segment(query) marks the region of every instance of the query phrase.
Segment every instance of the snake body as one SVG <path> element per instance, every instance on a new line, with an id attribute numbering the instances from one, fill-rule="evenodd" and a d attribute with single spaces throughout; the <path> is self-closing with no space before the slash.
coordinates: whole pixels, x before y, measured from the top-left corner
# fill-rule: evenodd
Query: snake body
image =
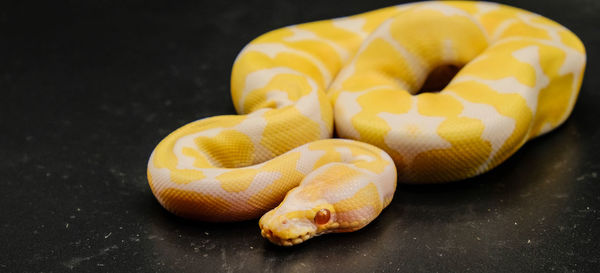
<path id="1" fill-rule="evenodd" d="M 190 123 L 176 130 L 159 143 L 151 155 L 148 165 L 148 180 L 152 191 L 162 206 L 179 216 L 206 221 L 234 221 L 258 218 L 263 237 L 279 245 L 294 245 L 323 233 L 354 231 L 367 225 L 391 202 L 397 181 L 404 183 L 435 183 L 464 179 L 484 172 L 498 165 L 520 148 L 526 141 L 556 128 L 569 116 L 578 95 L 585 65 L 585 49 L 577 36 L 556 22 L 524 10 L 494 3 L 457 1 L 415 3 L 385 8 L 353 16 L 285 27 L 264 34 L 247 45 L 235 59 L 231 79 L 231 95 L 239 115 L 210 117 Z M 450 67 L 459 71 L 440 92 L 419 92 L 430 76 Z M 335 127 L 338 136 L 353 140 L 331 139 Z"/>

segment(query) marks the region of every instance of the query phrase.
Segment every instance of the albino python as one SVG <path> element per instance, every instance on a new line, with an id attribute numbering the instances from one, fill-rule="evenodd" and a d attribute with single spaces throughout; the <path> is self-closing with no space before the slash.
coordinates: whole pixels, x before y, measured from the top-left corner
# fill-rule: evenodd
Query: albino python
<path id="1" fill-rule="evenodd" d="M 179 216 L 205 221 L 235 221 L 258 218 L 262 235 L 275 244 L 290 246 L 324 233 L 355 231 L 367 225 L 391 202 L 398 180 L 402 183 L 433 183 L 459 180 L 480 174 L 503 162 L 527 141 L 559 126 L 569 115 L 575 103 L 582 80 L 586 57 L 584 46 L 576 35 L 554 21 L 517 8 L 492 3 L 491 2 L 421 2 L 385 8 L 353 16 L 290 26 L 268 32 L 248 44 L 235 60 L 231 77 L 231 95 L 239 115 L 217 116 L 192 122 L 174 131 L 158 144 L 148 161 L 148 180 L 153 193 L 163 207 Z M 331 139 L 335 127 L 337 136 L 353 140 Z M 424 92 L 426 86 L 434 90 L 443 87 L 440 92 Z M 443 77 L 452 79 L 444 88 Z"/>

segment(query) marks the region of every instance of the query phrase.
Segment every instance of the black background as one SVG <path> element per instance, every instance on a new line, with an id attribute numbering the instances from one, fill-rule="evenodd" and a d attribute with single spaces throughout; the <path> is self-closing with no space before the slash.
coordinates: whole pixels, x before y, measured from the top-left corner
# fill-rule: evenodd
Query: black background
<path id="1" fill-rule="evenodd" d="M 383 1 L 210 1 L 147 1 L 0 2 L 0 11 L 0 239 L 0 272 L 215 272 L 219 271 L 276 272 L 466 272 L 574 272 L 593 271 L 599 264 L 600 167 L 598 118 L 599 28 L 600 2 L 592 0 L 562 1 L 516 1 L 508 3 L 547 16 L 570 28 L 582 39 L 588 52 L 588 64 L 580 96 L 571 118 L 558 130 L 530 142 L 509 160 L 491 172 L 466 181 L 438 186 L 400 186 L 392 203 L 376 221 L 357 233 L 323 236 L 293 248 L 275 247 L 261 237 L 256 221 L 231 224 L 194 223 L 172 216 L 155 201 L 146 182 L 146 163 L 151 150 L 168 133 L 186 123 L 202 117 L 235 113 L 229 96 L 229 77 L 233 60 L 242 47 L 257 35 L 286 25 L 349 15 L 395 4 Z"/>

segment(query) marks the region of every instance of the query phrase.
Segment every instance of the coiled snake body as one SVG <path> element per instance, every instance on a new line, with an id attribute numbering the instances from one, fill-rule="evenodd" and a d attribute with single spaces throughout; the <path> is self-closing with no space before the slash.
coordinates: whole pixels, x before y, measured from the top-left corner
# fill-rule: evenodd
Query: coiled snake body
<path id="1" fill-rule="evenodd" d="M 153 193 L 166 209 L 180 216 L 207 221 L 235 221 L 262 217 L 259 222 L 263 236 L 280 245 L 293 245 L 323 233 L 352 231 L 362 228 L 371 221 L 390 203 L 398 180 L 403 183 L 433 183 L 459 180 L 485 172 L 503 162 L 528 140 L 552 130 L 569 116 L 577 97 L 585 64 L 585 50 L 580 40 L 566 28 L 546 18 L 520 9 L 492 3 L 458 2 L 415 3 L 381 9 L 349 17 L 302 24 L 274 30 L 259 37 L 246 46 L 235 60 L 231 78 L 231 93 L 238 115 L 212 117 L 189 123 L 170 134 L 153 151 L 148 164 L 148 180 Z M 452 67 L 459 71 L 441 92 L 419 92 L 430 74 L 442 73 Z M 331 139 L 335 125 L 337 136 L 353 140 Z"/>

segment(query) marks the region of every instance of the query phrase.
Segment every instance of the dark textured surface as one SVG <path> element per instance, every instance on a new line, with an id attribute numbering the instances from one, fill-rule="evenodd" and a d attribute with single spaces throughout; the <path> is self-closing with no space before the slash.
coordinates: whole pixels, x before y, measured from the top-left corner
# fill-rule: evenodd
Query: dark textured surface
<path id="1" fill-rule="evenodd" d="M 146 181 L 146 163 L 150 152 L 161 138 L 181 125 L 198 118 L 234 112 L 228 91 L 230 67 L 238 51 L 255 36 L 285 25 L 358 13 L 392 4 L 382 1 L 308 1 L 284 2 L 275 0 L 230 2 L 132 1 L 81 1 L 47 4 L 3 1 L 0 5 L 0 186 L 0 272 L 214 272 L 218 271 L 279 272 L 448 272 L 593 272 L 600 264 L 600 180 L 599 79 L 600 32 L 597 23 L 600 5 L 597 1 L 518 1 L 511 4 L 548 16 L 572 29 L 583 40 L 588 52 L 588 65 L 580 97 L 571 118 L 556 131 L 533 141 L 497 169 L 468 181 L 438 186 L 400 186 L 390 207 L 374 222 L 361 231 L 350 234 L 323 236 L 291 249 L 277 248 L 261 238 L 256 221 L 233 224 L 192 223 L 170 215 L 154 200 Z"/>

